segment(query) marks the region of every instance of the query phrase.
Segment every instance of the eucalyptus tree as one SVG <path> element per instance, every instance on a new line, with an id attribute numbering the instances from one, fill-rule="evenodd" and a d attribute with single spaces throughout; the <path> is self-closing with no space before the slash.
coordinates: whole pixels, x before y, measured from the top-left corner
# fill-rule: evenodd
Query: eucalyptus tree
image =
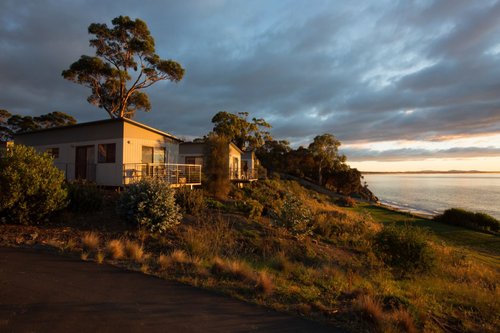
<path id="1" fill-rule="evenodd" d="M 150 111 L 151 107 L 149 96 L 142 90 L 160 81 L 165 80 L 175 82 L 182 80 L 185 71 L 181 65 L 173 60 L 163 60 L 155 52 L 155 43 L 146 23 L 139 19 L 133 20 L 127 16 L 119 16 L 112 20 L 112 28 L 102 23 L 91 23 L 87 31 L 95 37 L 90 40 L 90 46 L 96 49 L 94 56 L 83 55 L 66 70 L 61 73 L 64 78 L 87 87 L 91 89 L 91 95 L 87 98 L 88 102 L 105 110 L 111 118 L 132 118 L 137 110 Z"/>

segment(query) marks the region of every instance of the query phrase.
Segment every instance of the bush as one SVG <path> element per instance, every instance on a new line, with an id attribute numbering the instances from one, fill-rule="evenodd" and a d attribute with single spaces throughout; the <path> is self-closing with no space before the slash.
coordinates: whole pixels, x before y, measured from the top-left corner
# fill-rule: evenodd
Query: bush
<path id="1" fill-rule="evenodd" d="M 66 206 L 67 191 L 64 187 L 64 174 L 53 165 L 52 158 L 45 154 L 38 154 L 33 148 L 19 145 L 14 145 L 10 153 L 6 154 L 5 158 L 0 158 L 0 217 L 10 222 L 23 224 L 38 223 L 49 214 Z"/>
<path id="2" fill-rule="evenodd" d="M 93 212 L 101 210 L 103 205 L 103 194 L 101 190 L 93 183 L 82 181 L 76 181 L 67 184 L 69 203 L 68 207 L 71 211 L 81 213 Z"/>
<path id="3" fill-rule="evenodd" d="M 256 219 L 262 216 L 262 214 L 264 207 L 262 204 L 255 200 L 251 199 L 243 201 L 236 201 L 235 203 L 235 207 L 241 212 L 251 219 Z"/>
<path id="4" fill-rule="evenodd" d="M 393 225 L 385 226 L 375 237 L 375 248 L 376 252 L 383 261 L 402 275 L 420 272 L 427 272 L 433 269 L 435 265 L 436 256 L 434 251 L 428 243 L 429 233 L 419 228 L 404 226 L 398 226 Z"/>
<path id="5" fill-rule="evenodd" d="M 345 207 L 355 207 L 356 205 L 356 200 L 350 197 L 342 197 L 338 199 L 337 198 L 336 202 L 338 206 Z"/>
<path id="6" fill-rule="evenodd" d="M 180 208 L 175 202 L 174 190 L 164 181 L 157 179 L 146 178 L 130 185 L 120 196 L 117 209 L 119 214 L 125 219 L 135 224 L 140 228 L 143 228 L 153 232 L 163 233 L 180 223 L 181 215 L 179 212 Z"/>
<path id="7" fill-rule="evenodd" d="M 203 191 L 198 189 L 191 189 L 188 187 L 184 186 L 177 189 L 175 194 L 176 202 L 183 210 L 185 213 L 190 214 L 195 216 L 199 216 L 203 214 L 207 207 L 203 193 Z"/>
<path id="8" fill-rule="evenodd" d="M 290 231 L 295 235 L 301 237 L 308 235 L 312 233 L 311 223 L 312 215 L 311 211 L 306 207 L 301 200 L 290 194 L 285 197 L 281 211 L 280 219 L 278 220 L 278 224 L 286 228 Z"/>
<path id="9" fill-rule="evenodd" d="M 435 221 L 436 220 L 443 223 L 460 226 L 472 229 L 483 231 L 487 231 L 500 232 L 500 222 L 491 216 L 483 213 L 476 213 L 457 208 L 453 208 L 444 211 L 444 213 L 435 217 Z"/>

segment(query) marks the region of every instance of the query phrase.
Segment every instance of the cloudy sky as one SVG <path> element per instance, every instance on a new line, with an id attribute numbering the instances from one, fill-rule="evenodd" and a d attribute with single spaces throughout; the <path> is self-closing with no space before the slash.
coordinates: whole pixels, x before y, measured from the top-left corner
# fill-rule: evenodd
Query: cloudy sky
<path id="1" fill-rule="evenodd" d="M 88 89 L 63 79 L 60 73 L 83 54 L 93 55 L 86 27 L 92 22 L 109 23 L 115 16 L 126 15 L 146 21 L 155 40 L 157 52 L 162 58 L 171 58 L 181 63 L 186 69 L 185 79 L 178 84 L 163 82 L 148 89 L 153 111 L 137 114 L 136 120 L 185 138 L 201 136 L 211 129 L 210 119 L 218 111 L 249 112 L 251 116 L 264 118 L 273 125 L 273 137 L 289 140 L 295 146 L 308 144 L 316 134 L 332 133 L 339 139 L 351 165 L 365 171 L 396 170 L 442 170 L 455 169 L 500 170 L 500 1 L 481 0 L 415 1 L 327 1 L 235 0 L 137 1 L 75 0 L 71 1 L 27 0 L 1 0 L 0 5 L 0 109 L 23 115 L 37 115 L 57 110 L 73 115 L 80 122 L 107 118 L 107 113 L 87 103 Z"/>

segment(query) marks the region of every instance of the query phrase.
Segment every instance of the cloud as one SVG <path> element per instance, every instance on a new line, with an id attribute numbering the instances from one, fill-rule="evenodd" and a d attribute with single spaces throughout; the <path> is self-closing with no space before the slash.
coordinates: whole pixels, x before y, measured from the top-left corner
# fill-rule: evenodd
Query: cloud
<path id="1" fill-rule="evenodd" d="M 292 1 L 286 2 L 250 1 L 148 1 L 146 5 L 133 1 L 94 1 L 53 2 L 5 0 L 0 3 L 0 102 L 0 107 L 15 113 L 35 115 L 60 110 L 75 116 L 80 122 L 105 118 L 106 113 L 87 103 L 88 90 L 63 79 L 60 73 L 82 54 L 89 54 L 87 27 L 92 22 L 109 23 L 117 15 L 128 15 L 145 20 L 154 36 L 159 56 L 178 60 L 186 69 L 185 79 L 178 84 L 160 83 L 149 90 L 153 112 L 138 114 L 135 119 L 180 136 L 199 137 L 211 130 L 210 118 L 221 109 L 231 112 L 248 111 L 253 116 L 266 118 L 273 126 L 272 135 L 289 140 L 295 145 L 306 144 L 316 135 L 327 132 L 335 134 L 342 142 L 364 142 L 402 139 L 417 140 L 436 140 L 447 137 L 500 132 L 500 54 L 489 51 L 500 44 L 499 1 L 433 1 L 423 2 L 363 1 L 354 3 L 347 1 Z"/>
<path id="2" fill-rule="evenodd" d="M 409 148 L 385 150 L 381 151 L 377 150 L 363 149 L 343 149 L 342 153 L 346 155 L 349 161 L 361 162 L 362 161 L 382 161 L 387 162 L 391 161 L 420 160 L 440 158 L 459 158 L 482 157 L 500 157 L 500 148 L 496 147 L 456 147 L 447 149 L 439 150 L 417 149 Z"/>

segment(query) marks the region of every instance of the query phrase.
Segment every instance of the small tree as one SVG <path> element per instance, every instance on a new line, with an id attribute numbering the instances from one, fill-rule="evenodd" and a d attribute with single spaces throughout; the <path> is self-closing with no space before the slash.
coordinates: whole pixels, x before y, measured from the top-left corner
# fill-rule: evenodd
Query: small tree
<path id="1" fill-rule="evenodd" d="M 207 138 L 205 148 L 206 149 L 205 156 L 207 156 L 204 167 L 205 181 L 204 185 L 208 192 L 220 199 L 225 199 L 230 191 L 229 168 L 228 155 L 229 157 L 229 140 L 225 137 L 214 134 L 210 134 Z"/>
<path id="2" fill-rule="evenodd" d="M 178 82 L 183 78 L 184 70 L 180 64 L 172 60 L 163 60 L 155 52 L 154 40 L 145 22 L 139 19 L 133 20 L 126 16 L 120 16 L 112 20 L 113 27 L 109 28 L 106 24 L 92 23 L 87 31 L 96 37 L 90 40 L 90 46 L 96 47 L 96 56 L 82 55 L 80 59 L 72 64 L 69 69 L 63 71 L 62 76 L 66 79 L 90 88 L 92 92 L 88 98 L 88 102 L 106 110 L 111 118 L 132 118 L 137 110 L 150 111 L 151 107 L 148 95 L 141 91 L 159 81 L 164 80 Z M 131 75 L 132 70 L 136 75 Z"/>
<path id="3" fill-rule="evenodd" d="M 67 193 L 63 185 L 64 179 L 64 174 L 53 165 L 51 157 L 45 154 L 40 155 L 32 148 L 19 145 L 14 145 L 12 149 L 4 158 L 0 158 L 0 216 L 13 223 L 25 224 L 38 223 L 44 219 L 48 214 L 65 207 L 67 203 L 66 199 Z"/>

